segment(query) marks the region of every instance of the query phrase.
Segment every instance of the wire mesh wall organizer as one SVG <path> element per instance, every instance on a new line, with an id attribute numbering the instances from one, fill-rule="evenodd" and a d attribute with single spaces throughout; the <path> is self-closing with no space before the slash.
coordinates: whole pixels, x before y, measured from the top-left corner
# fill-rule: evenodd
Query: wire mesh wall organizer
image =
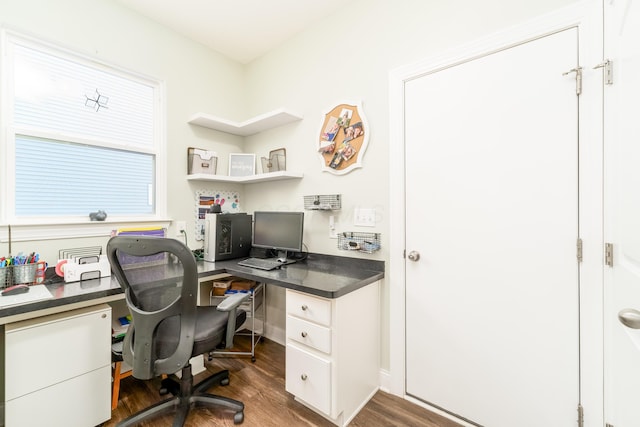
<path id="1" fill-rule="evenodd" d="M 380 233 L 350 232 L 342 232 L 338 234 L 338 241 L 337 248 L 343 250 L 356 251 L 368 253 L 373 253 L 381 248 L 381 242 Z"/>
<path id="2" fill-rule="evenodd" d="M 341 194 L 335 194 L 333 195 L 312 195 L 304 196 L 304 208 L 307 210 L 336 210 L 341 209 Z"/>

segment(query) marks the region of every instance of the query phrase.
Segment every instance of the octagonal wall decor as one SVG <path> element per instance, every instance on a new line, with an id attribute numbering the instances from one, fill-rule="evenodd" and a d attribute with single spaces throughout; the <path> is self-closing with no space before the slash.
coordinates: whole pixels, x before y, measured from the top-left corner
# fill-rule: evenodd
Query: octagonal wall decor
<path id="1" fill-rule="evenodd" d="M 369 132 L 368 124 L 360 102 L 350 103 L 346 102 L 337 105 L 326 112 L 323 118 L 320 129 L 317 150 L 321 158 L 323 170 L 334 174 L 341 175 L 348 173 L 357 168 L 362 167 L 362 160 L 368 144 Z"/>

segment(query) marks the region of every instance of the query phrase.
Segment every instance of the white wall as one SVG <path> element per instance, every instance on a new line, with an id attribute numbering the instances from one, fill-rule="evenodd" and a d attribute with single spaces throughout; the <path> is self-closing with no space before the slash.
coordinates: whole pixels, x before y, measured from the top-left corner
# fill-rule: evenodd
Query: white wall
<path id="1" fill-rule="evenodd" d="M 282 46 L 247 66 L 248 116 L 281 106 L 285 106 L 304 115 L 304 121 L 287 128 L 249 138 L 246 143 L 247 149 L 263 155 L 271 149 L 287 146 L 287 168 L 304 172 L 304 178 L 299 182 L 254 185 L 245 189 L 248 210 L 268 207 L 297 209 L 302 207 L 302 195 L 342 193 L 342 209 L 338 216 L 338 230 L 365 231 L 370 229 L 353 226 L 353 207 L 376 207 L 379 222 L 374 230 L 382 233 L 382 250 L 375 254 L 359 256 L 389 261 L 388 245 L 389 239 L 389 178 L 388 157 L 392 146 L 401 142 L 389 140 L 388 72 L 392 69 L 432 56 L 574 2 L 570 0 L 511 1 L 501 0 L 474 1 L 458 0 L 438 2 L 419 0 L 363 0 L 347 2 L 339 12 L 317 23 Z M 316 149 L 323 113 L 344 100 L 361 100 L 370 126 L 370 140 L 364 159 L 364 167 L 346 175 L 337 176 L 321 171 Z M 328 238 L 328 213 L 307 211 L 305 238 L 310 251 L 343 255 L 353 255 L 338 250 L 334 240 Z M 383 370 L 389 368 L 389 280 L 384 280 L 382 290 L 381 361 Z M 271 315 L 270 322 L 279 321 Z"/>
<path id="2" fill-rule="evenodd" d="M 101 60 L 161 79 L 166 83 L 167 138 L 169 150 L 168 213 L 171 218 L 188 220 L 190 247 L 199 247 L 192 237 L 195 213 L 193 193 L 197 189 L 242 190 L 241 207 L 247 211 L 266 208 L 283 209 L 302 209 L 304 194 L 343 194 L 343 208 L 338 214 L 338 230 L 382 232 L 382 250 L 375 254 L 359 256 L 388 261 L 389 221 L 388 207 L 389 183 L 388 155 L 391 147 L 400 141 L 389 141 L 388 73 L 392 69 L 441 52 L 571 3 L 576 0 L 488 0 L 480 2 L 472 0 L 427 1 L 423 0 L 370 0 L 346 1 L 341 11 L 311 26 L 302 33 L 253 63 L 243 66 L 182 37 L 122 7 L 114 0 L 1 0 L 0 5 L 0 23 L 89 54 Z M 239 151 L 254 152 L 260 156 L 275 148 L 286 147 L 288 169 L 305 172 L 304 179 L 249 185 L 244 188 L 215 184 L 190 183 L 186 181 L 186 148 L 190 146 L 214 149 L 220 154 L 219 173 L 227 174 L 227 153 Z M 365 167 L 343 176 L 321 172 L 316 147 L 321 120 L 326 109 L 347 100 L 361 100 L 370 126 L 369 148 L 363 158 Z M 202 111 L 240 121 L 279 107 L 286 107 L 305 115 L 303 121 L 248 138 L 243 142 L 241 138 L 188 125 L 186 121 L 193 113 Z M 307 211 L 305 241 L 311 252 L 355 256 L 337 249 L 335 240 L 328 239 L 328 213 Z M 58 249 L 106 243 L 106 236 L 99 238 L 15 243 L 13 252 L 37 250 L 48 260 L 55 262 Z M 383 369 L 389 367 L 389 288 L 385 280 L 382 290 L 381 360 Z M 352 221 L 353 207 L 376 207 L 378 223 L 374 229 L 353 227 Z M 269 318 L 276 328 L 284 328 L 284 316 L 276 309 Z M 281 297 L 279 288 L 273 297 L 278 302 Z M 0 252 L 7 252 L 6 245 L 1 244 Z"/>

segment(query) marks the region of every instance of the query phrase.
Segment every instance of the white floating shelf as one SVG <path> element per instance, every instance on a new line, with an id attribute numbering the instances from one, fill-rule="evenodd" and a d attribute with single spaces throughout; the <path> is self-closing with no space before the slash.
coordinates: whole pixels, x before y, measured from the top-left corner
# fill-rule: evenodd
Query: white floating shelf
<path id="1" fill-rule="evenodd" d="M 290 112 L 284 109 L 277 109 L 277 110 L 264 114 L 255 117 L 240 123 L 229 120 L 204 113 L 197 113 L 189 119 L 188 123 L 240 136 L 249 136 L 267 130 L 297 121 L 302 120 L 302 116 Z"/>
<path id="2" fill-rule="evenodd" d="M 218 182 L 239 183 L 243 184 L 273 181 L 293 179 L 300 179 L 304 176 L 302 173 L 283 171 L 277 171 L 279 172 L 274 172 L 245 176 L 230 176 L 206 174 L 195 174 L 187 175 L 187 180 L 194 181 L 207 181 Z"/>

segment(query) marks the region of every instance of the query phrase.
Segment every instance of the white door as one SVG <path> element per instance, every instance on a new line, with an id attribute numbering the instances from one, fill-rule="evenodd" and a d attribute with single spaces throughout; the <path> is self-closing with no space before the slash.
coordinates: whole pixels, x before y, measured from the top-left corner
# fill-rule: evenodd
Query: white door
<path id="1" fill-rule="evenodd" d="M 414 79 L 405 85 L 406 193 L 407 254 L 418 261 L 406 261 L 406 394 L 480 425 L 495 427 L 575 426 L 579 396 L 579 278 L 575 244 L 578 237 L 578 170 L 577 103 L 575 78 L 563 73 L 577 66 L 578 29 L 571 28 Z"/>
<path id="2" fill-rule="evenodd" d="M 604 87 L 605 136 L 605 241 L 613 244 L 613 267 L 605 266 L 604 294 L 605 298 L 605 422 L 615 427 L 640 427 L 640 330 L 624 326 L 617 317 L 622 310 L 631 308 L 640 319 L 640 106 L 640 3 L 629 0 L 604 1 L 605 25 L 605 58 L 611 59 L 613 66 L 613 84 Z M 632 310 L 627 317 L 635 315 Z"/>

